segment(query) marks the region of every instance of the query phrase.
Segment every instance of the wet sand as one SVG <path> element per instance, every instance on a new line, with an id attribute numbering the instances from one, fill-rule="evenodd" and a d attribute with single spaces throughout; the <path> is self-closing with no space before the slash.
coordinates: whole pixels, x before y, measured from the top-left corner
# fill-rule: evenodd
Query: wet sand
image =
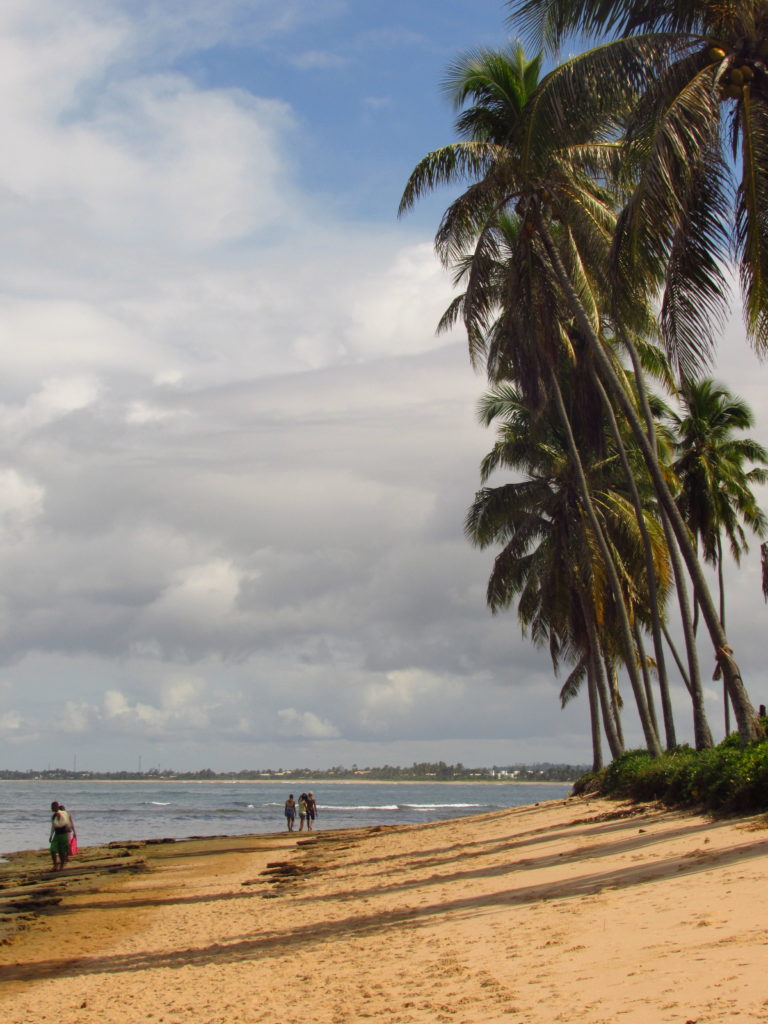
<path id="1" fill-rule="evenodd" d="M 768 1020 L 767 826 L 764 817 L 713 821 L 701 816 L 599 800 L 571 799 L 430 825 L 124 845 L 85 852 L 59 877 L 45 871 L 45 854 L 21 858 L 0 869 L 0 923 L 9 939 L 0 948 L 0 1011 L 6 1024 L 106 1024 L 148 1020 L 156 1024 L 345 1024 L 368 1019 L 406 1024 L 615 1024 L 706 1024 L 729 1021 L 763 1024 Z"/>

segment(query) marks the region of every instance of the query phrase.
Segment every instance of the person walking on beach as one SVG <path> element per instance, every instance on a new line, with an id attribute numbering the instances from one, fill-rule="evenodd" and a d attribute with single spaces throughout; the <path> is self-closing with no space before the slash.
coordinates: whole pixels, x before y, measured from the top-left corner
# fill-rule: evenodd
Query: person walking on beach
<path id="1" fill-rule="evenodd" d="M 307 816 L 307 793 L 302 793 L 299 798 L 298 806 L 299 814 L 299 831 L 303 831 Z"/>
<path id="2" fill-rule="evenodd" d="M 307 818 L 307 830 L 313 830 L 313 825 L 317 815 L 317 805 L 312 792 L 308 792 L 306 800 Z"/>
<path id="3" fill-rule="evenodd" d="M 49 839 L 53 870 L 62 871 L 69 858 L 69 837 L 74 828 L 71 816 L 64 806 L 55 801 L 51 805 L 51 830 Z"/>
<path id="4" fill-rule="evenodd" d="M 296 811 L 296 802 L 293 795 L 291 793 L 285 803 L 284 813 L 286 818 L 288 831 L 290 832 L 294 831 L 294 827 Z"/>

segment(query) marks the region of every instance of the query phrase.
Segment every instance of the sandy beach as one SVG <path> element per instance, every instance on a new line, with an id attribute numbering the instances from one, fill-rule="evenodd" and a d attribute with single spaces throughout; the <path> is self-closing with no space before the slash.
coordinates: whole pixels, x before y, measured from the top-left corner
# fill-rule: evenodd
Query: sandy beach
<path id="1" fill-rule="evenodd" d="M 0 1010 L 5 1024 L 99 1024 L 148 1020 L 156 1024 L 341 1024 L 368 1019 L 406 1024 L 583 1024 L 699 1024 L 768 1021 L 766 818 L 713 820 L 702 816 L 600 800 L 572 799 L 430 825 L 215 839 L 113 849 L 96 872 L 85 854 L 60 878 L 43 872 L 44 859 L 5 874 L 0 900 L 7 921 L 12 902 L 42 894 L 37 911 L 23 916 L 26 928 L 0 947 Z"/>

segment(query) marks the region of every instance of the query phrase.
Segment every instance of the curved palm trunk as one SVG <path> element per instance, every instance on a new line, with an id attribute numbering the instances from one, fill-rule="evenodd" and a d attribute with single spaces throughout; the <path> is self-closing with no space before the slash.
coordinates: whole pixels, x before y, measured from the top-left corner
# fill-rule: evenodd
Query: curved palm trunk
<path id="1" fill-rule="evenodd" d="M 637 485 L 628 460 L 626 450 L 612 404 L 598 375 L 594 373 L 594 378 L 604 406 L 621 461 L 642 540 L 648 585 L 649 610 L 651 614 L 652 632 L 665 729 L 666 748 L 671 751 L 676 745 L 676 737 L 669 685 L 663 648 L 660 608 L 653 552 Z"/>
<path id="2" fill-rule="evenodd" d="M 604 379 L 625 415 L 641 450 L 659 499 L 667 514 L 697 595 L 715 650 L 716 663 L 726 683 L 733 704 L 742 743 L 746 744 L 764 738 L 764 731 L 751 703 L 710 593 L 700 565 L 694 554 L 687 529 L 666 483 L 661 468 L 635 408 L 609 360 L 568 275 L 540 210 L 536 209 L 535 213 L 538 231 L 561 286 L 579 326 L 599 366 Z"/>
<path id="3" fill-rule="evenodd" d="M 687 690 L 690 696 L 692 693 L 692 686 L 684 664 L 678 652 L 666 625 L 662 626 L 665 639 L 672 653 L 673 657 Z"/>
<path id="4" fill-rule="evenodd" d="M 710 749 L 714 744 L 706 715 L 696 639 L 696 622 L 698 605 L 694 604 L 694 614 L 692 619 L 688 590 L 674 535 L 664 508 L 659 506 L 659 515 L 665 535 L 668 552 L 674 576 L 688 663 L 688 676 L 684 671 L 668 632 L 664 631 L 692 700 L 693 712 L 694 738 L 696 749 Z M 625 336 L 623 340 L 629 352 L 633 367 L 637 389 L 646 423 L 649 444 L 657 458 L 655 426 L 646 391 L 642 366 L 636 349 L 630 338 Z"/>
<path id="5" fill-rule="evenodd" d="M 615 564 L 593 505 L 588 484 L 554 368 L 549 367 L 550 381 L 557 409 L 565 432 L 568 449 L 575 470 L 582 502 L 603 559 L 616 606 L 627 668 L 647 747 L 652 756 L 661 756 L 662 750 L 650 716 L 636 661 L 630 622 Z"/>
<path id="6" fill-rule="evenodd" d="M 620 756 L 624 751 L 623 741 L 620 734 L 617 721 L 614 715 L 607 678 L 604 667 L 593 607 L 583 588 L 579 587 L 577 591 L 582 609 L 590 647 L 590 652 L 595 674 L 595 683 L 597 688 L 604 732 L 608 743 L 612 758 Z"/>
<path id="7" fill-rule="evenodd" d="M 674 574 L 688 666 L 687 676 L 681 665 L 675 648 L 667 632 L 666 636 L 671 649 L 681 671 L 681 675 L 692 699 L 695 746 L 697 750 L 710 749 L 714 745 L 711 730 L 707 720 L 696 638 L 697 634 L 698 604 L 694 595 L 694 607 L 692 616 L 687 584 L 675 537 L 664 507 L 660 505 L 659 513 Z M 623 340 L 632 361 L 637 390 L 646 424 L 648 440 L 654 455 L 658 457 L 656 441 L 655 423 L 648 399 L 642 365 L 632 338 L 624 336 Z M 694 556 L 699 559 L 695 537 L 692 541 Z"/>

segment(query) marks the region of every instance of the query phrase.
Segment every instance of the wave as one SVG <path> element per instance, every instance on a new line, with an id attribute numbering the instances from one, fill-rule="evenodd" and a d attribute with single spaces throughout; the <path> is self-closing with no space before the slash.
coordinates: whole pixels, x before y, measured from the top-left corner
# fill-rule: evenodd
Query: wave
<path id="1" fill-rule="evenodd" d="M 322 804 L 318 805 L 321 810 L 332 811 L 395 811 L 399 809 L 399 805 L 395 804 L 389 805 L 336 805 Z"/>
<path id="2" fill-rule="evenodd" d="M 399 806 L 404 809 L 429 810 L 449 809 L 451 808 L 462 809 L 477 808 L 490 805 L 478 803 L 435 803 L 425 804 L 405 803 Z"/>
<path id="3" fill-rule="evenodd" d="M 151 801 L 143 801 L 139 806 L 170 806 L 170 802 L 168 802 L 149 800 Z"/>

